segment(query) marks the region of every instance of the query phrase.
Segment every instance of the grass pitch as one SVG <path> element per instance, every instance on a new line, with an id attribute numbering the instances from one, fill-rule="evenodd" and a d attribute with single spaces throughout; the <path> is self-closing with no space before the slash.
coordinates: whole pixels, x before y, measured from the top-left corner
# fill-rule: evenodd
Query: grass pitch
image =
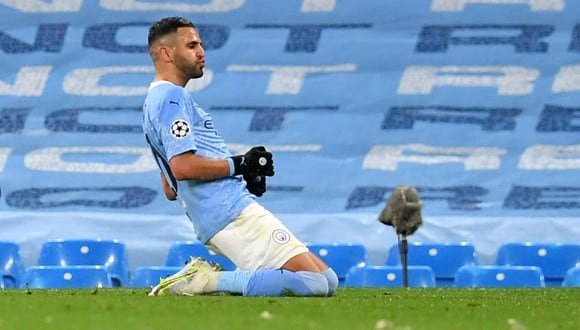
<path id="1" fill-rule="evenodd" d="M 340 288 L 333 298 L 264 297 L 217 296 L 173 297 L 148 297 L 146 289 L 129 289 L 120 288 L 92 290 L 0 290 L 0 329 L 77 329 L 81 330 L 98 329 L 228 329 L 407 329 L 508 329 L 512 330 L 539 329 L 580 329 L 580 288 L 506 289 L 463 289 L 447 288 L 407 289 L 399 288 L 365 289 Z"/>

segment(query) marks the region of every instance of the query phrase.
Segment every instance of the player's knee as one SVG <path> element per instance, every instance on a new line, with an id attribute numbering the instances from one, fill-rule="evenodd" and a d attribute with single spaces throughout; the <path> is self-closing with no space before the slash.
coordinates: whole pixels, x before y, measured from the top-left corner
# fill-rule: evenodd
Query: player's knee
<path id="1" fill-rule="evenodd" d="M 301 278 L 301 279 L 308 289 L 308 291 L 306 295 L 311 296 L 327 296 L 329 291 L 329 283 L 325 275 L 318 273 L 306 271 L 299 271 L 295 273 Z"/>
<path id="2" fill-rule="evenodd" d="M 328 291 L 327 296 L 332 296 L 336 290 L 338 286 L 339 282 L 337 275 L 333 269 L 329 268 L 322 273 L 325 277 L 327 281 L 328 285 Z"/>

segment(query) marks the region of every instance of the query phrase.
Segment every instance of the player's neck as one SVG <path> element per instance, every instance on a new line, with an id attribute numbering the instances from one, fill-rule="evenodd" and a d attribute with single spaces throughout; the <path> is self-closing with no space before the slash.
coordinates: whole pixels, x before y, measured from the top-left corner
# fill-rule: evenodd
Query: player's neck
<path id="1" fill-rule="evenodd" d="M 187 84 L 188 80 L 182 75 L 176 72 L 158 72 L 160 71 L 156 72 L 153 82 L 154 81 L 167 81 L 176 85 L 183 87 Z"/>

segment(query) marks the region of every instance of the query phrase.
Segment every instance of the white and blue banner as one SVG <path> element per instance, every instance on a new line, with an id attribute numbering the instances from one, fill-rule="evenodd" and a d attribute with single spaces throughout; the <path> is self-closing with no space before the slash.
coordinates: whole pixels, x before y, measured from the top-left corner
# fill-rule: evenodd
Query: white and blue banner
<path id="1" fill-rule="evenodd" d="M 370 0 L 192 0 L 188 1 L 120 0 L 0 0 L 0 239 L 20 242 L 27 265 L 35 264 L 41 241 L 53 238 L 116 238 L 127 243 L 132 266 L 162 264 L 169 245 L 175 240 L 194 239 L 194 232 L 179 206 L 164 199 L 159 180 L 159 172 L 141 131 L 141 105 L 154 72 L 147 48 L 147 27 L 161 17 L 179 15 L 191 19 L 200 31 L 206 51 L 205 77 L 187 84 L 196 101 L 209 112 L 234 153 L 244 153 L 250 146 L 263 144 L 274 153 L 276 175 L 268 180 L 268 192 L 259 200 L 282 219 L 303 240 L 313 242 L 353 242 L 367 245 L 371 263 L 383 263 L 387 248 L 397 240 L 392 230 L 377 222 L 377 216 L 396 185 L 415 185 L 424 200 L 424 226 L 409 239 L 419 241 L 469 241 L 475 243 L 482 263 L 492 262 L 498 245 L 512 240 L 580 242 L 580 15 L 580 1 L 570 0 L 420 0 L 398 1 Z"/>

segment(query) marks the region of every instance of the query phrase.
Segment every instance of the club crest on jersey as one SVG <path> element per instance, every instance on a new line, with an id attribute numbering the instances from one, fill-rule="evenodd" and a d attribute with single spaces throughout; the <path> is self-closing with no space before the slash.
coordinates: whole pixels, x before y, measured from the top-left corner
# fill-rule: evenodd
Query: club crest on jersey
<path id="1" fill-rule="evenodd" d="M 185 137 L 189 134 L 190 130 L 190 127 L 187 121 L 183 120 L 179 119 L 181 120 L 175 120 L 172 124 L 170 129 L 171 131 L 171 135 L 176 138 L 180 139 Z"/>
<path id="2" fill-rule="evenodd" d="M 284 230 L 280 229 L 276 229 L 272 234 L 272 237 L 274 241 L 280 244 L 284 244 L 288 242 L 290 238 L 290 235 Z"/>

